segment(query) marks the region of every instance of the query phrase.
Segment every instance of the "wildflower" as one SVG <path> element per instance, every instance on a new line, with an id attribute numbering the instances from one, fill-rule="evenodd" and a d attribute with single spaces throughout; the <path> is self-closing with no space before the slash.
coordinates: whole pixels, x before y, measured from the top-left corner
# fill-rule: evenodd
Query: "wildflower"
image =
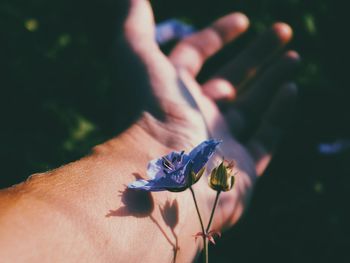
<path id="1" fill-rule="evenodd" d="M 187 155 L 184 151 L 180 152 L 172 152 L 158 159 L 153 160 L 148 164 L 147 173 L 149 180 L 140 179 L 128 185 L 128 188 L 149 191 L 169 191 L 178 192 L 183 191 L 198 181 L 204 172 L 204 167 L 215 151 L 217 147 L 222 141 L 211 139 L 203 142 L 197 146 Z"/>

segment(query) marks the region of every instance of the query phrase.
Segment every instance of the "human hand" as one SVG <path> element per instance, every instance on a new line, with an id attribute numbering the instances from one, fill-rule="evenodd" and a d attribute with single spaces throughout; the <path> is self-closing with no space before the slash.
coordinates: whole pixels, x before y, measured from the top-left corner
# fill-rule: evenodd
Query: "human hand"
<path id="1" fill-rule="evenodd" d="M 290 118 L 294 104 L 297 90 L 294 83 L 284 83 L 285 79 L 295 70 L 299 60 L 298 54 L 292 50 L 281 55 L 271 63 L 266 63 L 292 38 L 292 30 L 287 24 L 277 23 L 235 58 L 229 61 L 211 78 L 203 84 L 197 82 L 196 77 L 206 60 L 236 38 L 248 28 L 248 19 L 240 13 L 234 13 L 221 18 L 208 27 L 184 39 L 177 44 L 168 57 L 161 52 L 154 39 L 154 24 L 152 12 L 149 2 L 142 0 L 131 0 L 129 12 L 124 24 L 126 45 L 143 66 L 138 68 L 147 79 L 140 79 L 138 86 L 143 94 L 146 89 L 151 95 L 146 103 L 146 109 L 139 123 L 143 128 L 161 143 L 171 149 L 178 150 L 187 149 L 210 137 L 223 140 L 218 156 L 236 160 L 238 173 L 235 190 L 222 196 L 218 209 L 221 216 L 215 223 L 214 227 L 221 228 L 232 224 L 237 221 L 244 209 L 248 198 L 257 177 L 263 174 Z M 196 189 L 200 198 L 208 203 L 207 218 L 215 193 L 204 186 L 205 182 L 201 180 L 202 186 Z M 220 110 L 219 103 L 225 102 L 226 107 Z"/>
<path id="2" fill-rule="evenodd" d="M 0 256 L 9 262 L 37 262 L 47 258 L 53 261 L 113 262 L 117 261 L 140 262 L 163 262 L 170 261 L 187 262 L 197 254 L 199 243 L 195 243 L 192 234 L 200 230 L 193 203 L 189 201 L 189 191 L 178 193 L 163 192 L 155 194 L 125 191 L 125 186 L 137 177 L 143 176 L 148 161 L 174 150 L 188 150 L 200 142 L 210 137 L 224 140 L 217 156 L 212 158 L 211 166 L 223 157 L 236 160 L 238 173 L 234 190 L 222 194 L 212 226 L 215 231 L 231 225 L 241 216 L 257 177 L 263 173 L 285 126 L 289 119 L 296 92 L 294 84 L 282 85 L 285 77 L 293 71 L 299 56 L 290 50 L 268 66 L 267 59 L 291 39 L 291 29 L 285 24 L 276 24 L 252 45 L 218 71 L 211 79 L 201 85 L 194 79 L 207 59 L 247 29 L 248 22 L 244 15 L 236 13 L 223 17 L 209 27 L 181 41 L 167 58 L 160 50 L 154 40 L 154 25 L 149 0 L 120 0 L 121 3 L 130 3 L 128 13 L 122 24 L 124 33 L 118 38 L 119 62 L 131 77 L 132 83 L 127 88 L 134 86 L 145 101 L 142 117 L 124 133 L 96 147 L 89 156 L 54 170 L 34 175 L 25 182 L 0 192 L 0 243 L 1 247 Z M 206 225 L 215 195 L 203 178 L 194 187 Z M 265 65 L 258 76 L 246 84 L 259 65 Z M 226 104 L 224 108 L 218 108 L 218 102 Z"/>

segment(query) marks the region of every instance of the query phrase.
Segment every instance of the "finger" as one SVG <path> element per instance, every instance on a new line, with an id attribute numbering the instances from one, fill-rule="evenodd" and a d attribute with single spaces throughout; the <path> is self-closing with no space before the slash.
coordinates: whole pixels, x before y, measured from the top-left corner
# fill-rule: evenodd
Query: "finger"
<path id="1" fill-rule="evenodd" d="M 269 101 L 277 90 L 279 85 L 285 81 L 286 79 L 291 77 L 295 74 L 299 64 L 300 58 L 299 54 L 295 51 L 290 50 L 285 53 L 262 74 L 256 81 L 251 88 L 244 93 L 238 98 L 236 103 L 236 107 L 240 107 L 246 110 L 253 110 L 257 113 L 264 111 Z"/>
<path id="2" fill-rule="evenodd" d="M 272 28 L 262 35 L 237 57 L 221 69 L 219 71 L 215 76 L 203 85 L 203 92 L 208 96 L 215 100 L 222 100 L 233 99 L 236 93 L 236 89 L 245 81 L 255 75 L 259 66 L 267 60 L 282 47 L 289 42 L 292 36 L 292 30 L 286 23 L 277 23 L 272 26 Z M 225 89 L 225 93 L 221 91 Z"/>
<path id="3" fill-rule="evenodd" d="M 233 101 L 236 97 L 237 92 L 233 85 L 227 80 L 223 78 L 213 78 L 215 79 L 208 80 L 202 87 L 203 93 L 207 96 L 213 100 L 217 102 L 226 101 Z"/>
<path id="4" fill-rule="evenodd" d="M 169 58 L 175 66 L 186 70 L 194 76 L 198 73 L 206 59 L 207 59 L 221 49 L 226 44 L 236 38 L 248 28 L 249 22 L 247 17 L 240 13 L 235 13 L 228 15 L 221 18 L 216 21 L 210 26 L 193 35 L 186 38 L 176 45 L 172 52 L 170 53 Z"/>
<path id="5" fill-rule="evenodd" d="M 293 83 L 289 83 L 282 86 L 282 87 L 277 94 L 268 110 L 264 116 L 263 121 L 257 132 L 249 142 L 247 146 L 256 163 L 256 170 L 258 175 L 263 174 L 270 161 L 275 150 L 281 140 L 283 133 L 288 127 L 291 121 L 295 107 L 297 94 L 297 86 Z"/>
<path id="6" fill-rule="evenodd" d="M 152 9 L 149 1 L 141 0 L 130 0 L 129 3 L 129 9 L 128 14 L 125 21 L 123 25 L 123 29 L 124 33 L 123 37 L 125 37 L 129 44 L 131 44 L 136 51 L 140 49 L 146 49 L 151 46 L 152 48 L 156 46 L 156 43 L 154 38 L 155 32 L 154 19 Z"/>
<path id="7" fill-rule="evenodd" d="M 298 53 L 294 51 L 288 51 L 265 71 L 258 79 L 254 85 L 245 93 L 237 98 L 234 107 L 227 112 L 227 117 L 229 124 L 230 122 L 234 133 L 238 136 L 243 133 L 248 134 L 250 130 L 252 130 L 268 107 L 272 98 L 273 98 L 280 85 L 295 74 L 297 68 L 300 60 Z"/>

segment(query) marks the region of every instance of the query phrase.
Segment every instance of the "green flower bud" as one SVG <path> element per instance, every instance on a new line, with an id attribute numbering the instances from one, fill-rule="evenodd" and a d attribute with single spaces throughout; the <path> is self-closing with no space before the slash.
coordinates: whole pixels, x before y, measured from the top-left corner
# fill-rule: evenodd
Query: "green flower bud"
<path id="1" fill-rule="evenodd" d="M 234 184 L 235 179 L 234 176 L 233 169 L 235 165 L 234 161 L 229 162 L 225 160 L 223 160 L 219 166 L 213 169 L 210 176 L 209 177 L 209 186 L 216 191 L 227 191 L 231 190 Z"/>

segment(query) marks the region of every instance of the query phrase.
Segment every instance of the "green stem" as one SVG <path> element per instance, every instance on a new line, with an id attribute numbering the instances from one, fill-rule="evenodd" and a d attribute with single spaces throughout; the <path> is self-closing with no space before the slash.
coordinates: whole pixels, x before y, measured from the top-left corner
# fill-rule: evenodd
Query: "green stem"
<path id="1" fill-rule="evenodd" d="M 203 235 L 204 250 L 203 252 L 205 256 L 204 257 L 204 262 L 207 263 L 208 263 L 208 246 L 207 242 L 206 233 L 204 227 L 203 221 L 199 211 L 198 204 L 196 199 L 195 194 L 192 187 L 190 187 L 190 189 L 195 205 L 197 213 L 200 223 Z"/>
<path id="2" fill-rule="evenodd" d="M 202 238 L 204 239 L 204 262 L 207 263 L 209 262 L 208 255 L 209 255 L 208 251 L 209 253 L 208 246 L 208 241 L 206 237 Z"/>
<path id="3" fill-rule="evenodd" d="M 208 233 L 210 230 L 210 228 L 214 215 L 217 205 L 220 193 L 221 193 L 221 191 L 217 191 L 216 197 L 214 203 L 210 217 L 209 222 L 206 229 L 206 233 Z"/>

